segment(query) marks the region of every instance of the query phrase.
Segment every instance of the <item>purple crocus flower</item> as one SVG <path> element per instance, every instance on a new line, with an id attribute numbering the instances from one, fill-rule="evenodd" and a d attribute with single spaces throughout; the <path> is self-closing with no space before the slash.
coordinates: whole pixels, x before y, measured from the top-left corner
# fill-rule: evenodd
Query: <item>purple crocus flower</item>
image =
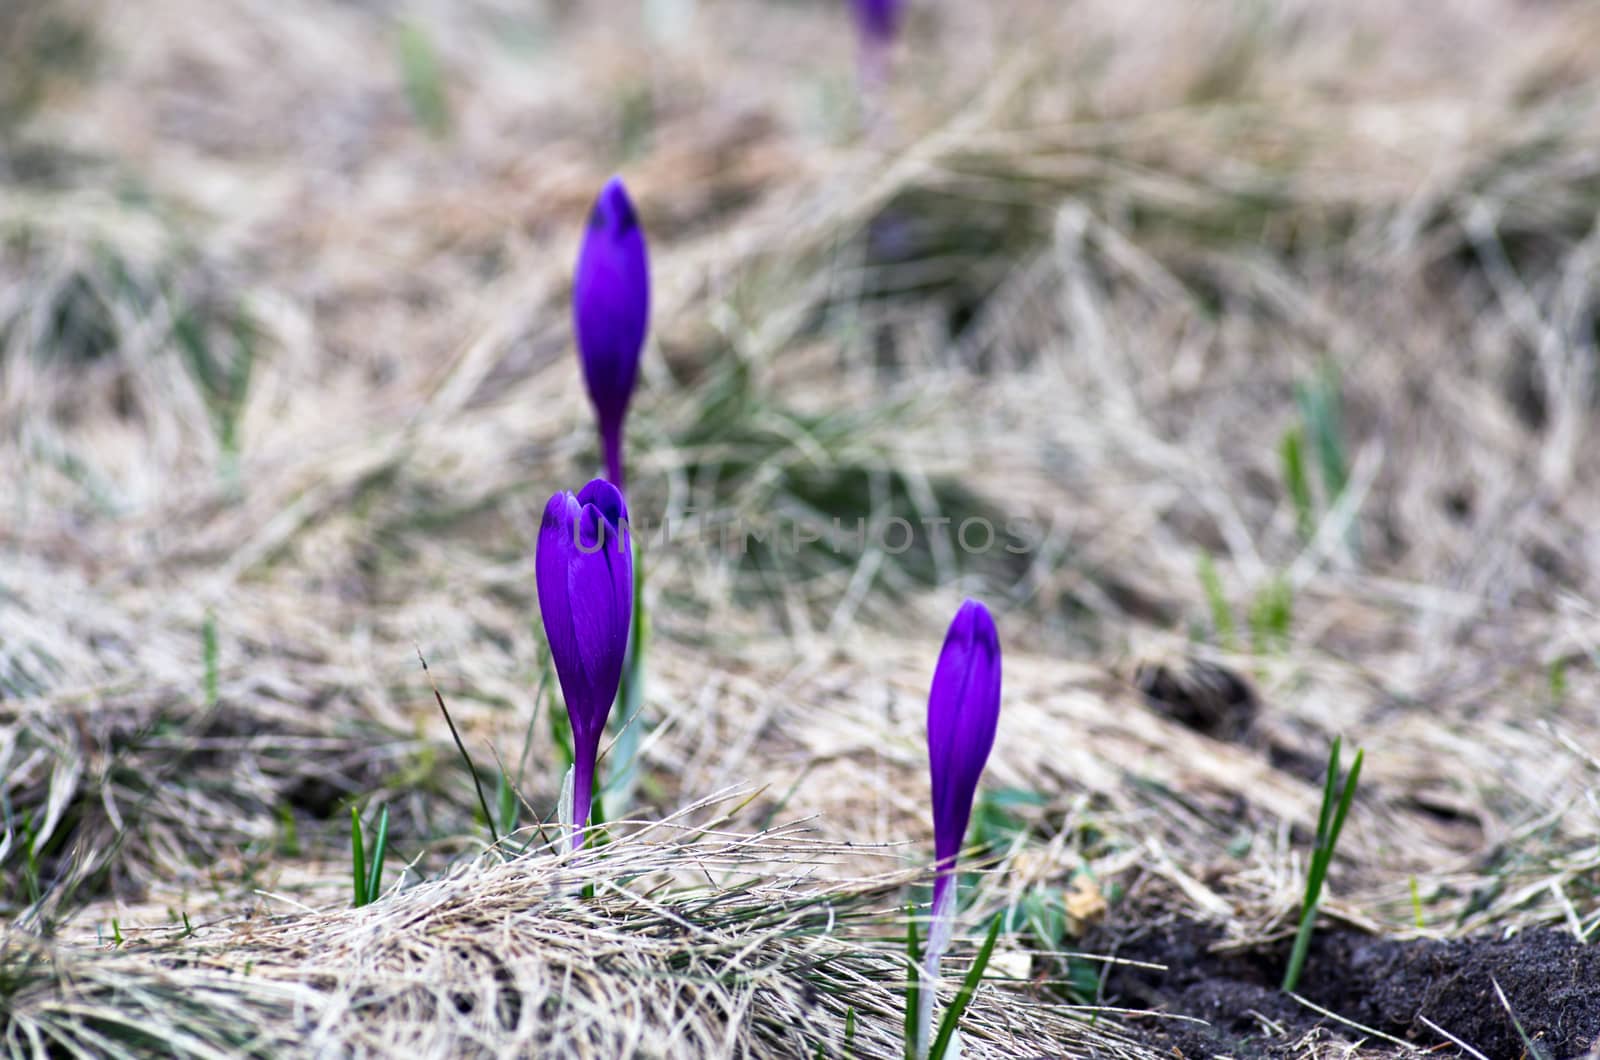
<path id="1" fill-rule="evenodd" d="M 648 257 L 644 235 L 635 210 L 620 178 L 613 177 L 603 188 L 593 206 L 577 264 L 573 293 L 573 309 L 577 346 L 590 398 L 595 407 L 609 480 L 620 489 L 623 482 L 622 441 L 623 423 L 635 383 L 649 319 L 650 286 Z"/>
<path id="2" fill-rule="evenodd" d="M 949 628 L 933 678 L 927 717 L 937 872 L 934 895 L 935 916 L 949 899 L 955 863 L 966 832 L 976 789 L 993 744 L 997 727 L 1001 687 L 1001 658 L 996 627 L 985 605 L 970 599 L 963 603 Z"/>
<path id="3" fill-rule="evenodd" d="M 924 982 L 918 1024 L 918 1055 L 926 1055 L 931 1027 L 933 983 L 937 981 L 940 961 L 950 941 L 956 884 L 955 865 L 968 825 L 976 789 L 994 741 L 999 714 L 1001 685 L 1001 654 L 994 621 L 984 604 L 968 598 L 951 622 L 934 674 L 928 705 L 927 726 L 932 792 L 936 866 L 931 923 L 925 957 Z"/>
<path id="4" fill-rule="evenodd" d="M 860 41 L 859 67 L 862 91 L 867 97 L 875 97 L 888 81 L 890 52 L 899 29 L 905 0 L 852 0 Z"/>
<path id="5" fill-rule="evenodd" d="M 892 43 L 898 31 L 904 0 L 852 0 L 858 25 L 863 36 L 867 41 L 880 47 L 886 47 Z"/>
<path id="6" fill-rule="evenodd" d="M 632 554 L 627 509 L 619 488 L 598 478 L 587 484 L 576 496 L 567 491 L 552 496 L 545 509 L 536 553 L 536 581 L 542 621 L 569 715 L 573 738 L 573 845 L 578 848 L 589 816 L 599 741 L 618 690 L 629 639 L 633 589 Z"/>

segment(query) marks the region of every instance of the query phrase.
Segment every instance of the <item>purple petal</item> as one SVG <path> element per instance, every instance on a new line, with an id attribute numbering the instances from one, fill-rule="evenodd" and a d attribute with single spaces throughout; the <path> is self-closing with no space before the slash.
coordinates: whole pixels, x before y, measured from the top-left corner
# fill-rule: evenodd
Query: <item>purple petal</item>
<path id="1" fill-rule="evenodd" d="M 970 599 L 962 605 L 949 628 L 934 675 L 928 706 L 927 729 L 931 772 L 936 861 L 942 876 L 953 867 L 967 828 L 976 787 L 992 747 L 998 720 L 1001 685 L 1001 658 L 998 636 L 991 616 L 983 604 Z"/>
<path id="2" fill-rule="evenodd" d="M 574 542 L 578 505 L 570 493 L 561 492 L 552 496 L 547 504 L 542 521 L 536 554 L 536 582 L 541 618 L 564 696 L 568 703 L 590 699 L 582 673 L 570 664 L 579 657 L 578 642 L 573 628 L 568 573 L 576 552 Z"/>
<path id="3" fill-rule="evenodd" d="M 650 292 L 648 256 L 643 231 L 621 179 L 614 177 L 604 186 L 592 209 L 576 268 L 573 296 L 574 322 L 577 344 L 587 386 L 608 450 L 608 465 L 613 465 L 611 447 L 620 447 L 620 430 L 636 380 L 640 356 L 648 327 Z M 615 466 L 620 473 L 620 454 L 616 455 Z"/>
<path id="4" fill-rule="evenodd" d="M 857 22 L 863 34 L 870 39 L 880 44 L 886 44 L 893 40 L 897 33 L 904 0 L 853 0 Z"/>
<path id="5" fill-rule="evenodd" d="M 551 497 L 542 522 L 536 560 L 536 577 L 542 620 L 574 733 L 577 775 L 591 775 L 600 736 L 619 687 L 632 614 L 632 557 L 625 505 L 617 488 L 599 479 L 586 485 L 577 497 L 563 492 Z"/>
<path id="6" fill-rule="evenodd" d="M 612 483 L 603 479 L 593 479 L 576 494 L 579 505 L 594 506 L 615 531 L 627 522 L 628 516 L 625 499 L 619 488 Z"/>
<path id="7" fill-rule="evenodd" d="M 579 653 L 578 663 L 592 692 L 589 702 L 578 704 L 573 716 L 574 730 L 596 734 L 602 729 L 618 690 L 626 650 L 632 607 L 632 579 L 630 545 L 625 530 L 609 522 L 595 505 L 583 506 L 578 527 L 577 557 L 567 573 L 572 620 Z"/>

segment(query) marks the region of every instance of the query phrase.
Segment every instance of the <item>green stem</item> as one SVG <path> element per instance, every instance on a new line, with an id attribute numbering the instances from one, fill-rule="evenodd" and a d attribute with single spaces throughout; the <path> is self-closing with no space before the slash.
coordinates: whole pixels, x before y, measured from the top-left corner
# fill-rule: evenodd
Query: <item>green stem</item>
<path id="1" fill-rule="evenodd" d="M 1282 985 L 1284 992 L 1294 992 L 1308 954 L 1316 917 L 1317 905 L 1313 904 L 1304 910 L 1299 925 Z"/>

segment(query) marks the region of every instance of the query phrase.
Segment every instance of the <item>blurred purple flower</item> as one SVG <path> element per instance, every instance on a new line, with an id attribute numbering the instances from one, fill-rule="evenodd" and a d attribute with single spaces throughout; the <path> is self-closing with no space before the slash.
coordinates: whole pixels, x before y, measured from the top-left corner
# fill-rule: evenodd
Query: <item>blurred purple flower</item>
<path id="1" fill-rule="evenodd" d="M 620 489 L 623 483 L 622 438 L 624 419 L 635 384 L 649 320 L 650 286 L 648 256 L 643 230 L 621 179 L 614 176 L 602 189 L 592 208 L 577 264 L 573 293 L 573 311 L 577 345 L 590 397 L 596 412 L 609 480 Z"/>
<path id="2" fill-rule="evenodd" d="M 853 0 L 856 19 L 864 38 L 879 46 L 886 46 L 892 42 L 898 31 L 904 0 Z"/>
<path id="3" fill-rule="evenodd" d="M 633 589 L 632 553 L 626 504 L 617 486 L 598 478 L 587 484 L 576 496 L 567 491 L 552 496 L 545 509 L 536 554 L 536 581 L 542 621 L 569 715 L 573 739 L 573 796 L 574 848 L 579 846 L 589 815 L 599 741 L 618 690 L 629 639 Z"/>
<path id="4" fill-rule="evenodd" d="M 964 839 L 977 785 L 995 739 L 1001 693 L 1001 654 L 993 618 L 983 604 L 971 599 L 964 602 L 949 628 L 934 675 L 928 706 L 927 733 L 930 759 L 937 872 L 934 891 L 934 916 L 937 922 L 947 910 L 956 859 Z"/>

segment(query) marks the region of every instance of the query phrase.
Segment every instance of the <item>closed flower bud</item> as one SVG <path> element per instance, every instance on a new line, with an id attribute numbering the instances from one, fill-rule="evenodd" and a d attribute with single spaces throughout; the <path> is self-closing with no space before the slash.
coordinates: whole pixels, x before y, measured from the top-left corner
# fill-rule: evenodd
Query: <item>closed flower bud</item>
<path id="1" fill-rule="evenodd" d="M 574 758 L 573 768 L 574 846 L 578 845 L 589 815 L 599 743 L 620 682 L 629 639 L 633 591 L 632 553 L 626 506 L 621 492 L 608 481 L 595 479 L 575 496 L 567 491 L 552 496 L 545 509 L 536 553 L 536 581 L 541 617 L 571 724 Z"/>
<path id="2" fill-rule="evenodd" d="M 863 36 L 868 42 L 885 47 L 893 41 L 898 31 L 904 0 L 852 0 L 857 22 Z"/>
<path id="3" fill-rule="evenodd" d="M 1001 693 L 1001 658 L 996 627 L 985 605 L 970 599 L 963 604 L 949 628 L 934 675 L 928 704 L 927 729 L 932 789 L 936 863 L 935 915 L 946 892 L 968 825 L 977 785 L 991 750 L 996 733 Z"/>
<path id="4" fill-rule="evenodd" d="M 623 481 L 622 441 L 624 420 L 634 388 L 649 321 L 650 287 L 648 255 L 643 230 L 621 179 L 614 177 L 605 185 L 592 208 L 577 265 L 573 293 L 573 308 L 576 342 L 588 391 L 596 413 L 608 479 L 620 489 Z"/>

